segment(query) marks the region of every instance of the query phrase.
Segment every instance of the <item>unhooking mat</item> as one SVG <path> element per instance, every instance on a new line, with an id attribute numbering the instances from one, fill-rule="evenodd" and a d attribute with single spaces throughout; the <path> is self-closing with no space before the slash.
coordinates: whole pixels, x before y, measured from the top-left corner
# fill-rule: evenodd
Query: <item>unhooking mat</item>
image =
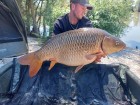
<path id="1" fill-rule="evenodd" d="M 125 72 L 128 68 L 125 66 L 121 64 L 114 64 L 110 65 L 100 64 L 94 64 L 94 63 L 84 66 L 79 72 L 75 74 L 74 71 L 76 67 L 71 67 L 60 64 L 56 64 L 51 71 L 47 71 L 50 64 L 50 62 L 44 62 L 40 70 L 36 76 L 32 78 L 29 77 L 29 67 L 27 66 L 22 66 L 17 63 L 16 59 L 15 58 L 13 65 L 13 72 L 9 89 L 9 91 L 0 101 L 0 105 L 131 105 L 130 99 L 131 99 L 129 92 L 127 89 L 126 84 Z"/>

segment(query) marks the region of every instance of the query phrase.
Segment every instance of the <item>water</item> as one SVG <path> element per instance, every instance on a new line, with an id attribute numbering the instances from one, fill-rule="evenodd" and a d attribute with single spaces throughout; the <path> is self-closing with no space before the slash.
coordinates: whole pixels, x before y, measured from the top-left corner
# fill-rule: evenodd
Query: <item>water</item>
<path id="1" fill-rule="evenodd" d="M 129 25 L 129 28 L 126 29 L 125 34 L 121 39 L 125 42 L 128 47 L 140 49 L 140 12 L 138 13 L 139 12 L 135 13 L 132 17 L 131 21 Z"/>

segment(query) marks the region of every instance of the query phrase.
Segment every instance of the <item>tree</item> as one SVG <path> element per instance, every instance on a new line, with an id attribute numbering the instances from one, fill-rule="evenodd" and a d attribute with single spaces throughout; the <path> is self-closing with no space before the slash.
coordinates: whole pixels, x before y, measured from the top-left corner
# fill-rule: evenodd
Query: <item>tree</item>
<path id="1" fill-rule="evenodd" d="M 28 34 L 30 34 L 30 27 L 33 26 L 33 28 L 32 32 L 36 35 L 40 36 L 39 28 L 42 27 L 43 27 L 43 34 L 45 37 L 46 33 L 46 28 L 47 24 L 50 28 L 49 27 L 50 36 L 53 30 L 53 25 L 56 19 L 60 16 L 68 12 L 69 10 L 69 0 L 27 0 L 17 0 L 21 9 L 22 9 L 22 15 L 26 25 Z M 131 13 L 131 7 L 132 5 L 131 0 L 90 0 L 90 5 L 91 3 L 94 7 L 94 9 L 93 10 L 88 12 L 87 16 L 90 18 L 94 25 L 94 27 L 97 27 L 105 30 L 117 36 L 118 36 L 123 33 L 124 27 L 125 29 L 128 25 L 129 20 Z"/>
<path id="2" fill-rule="evenodd" d="M 97 27 L 108 31 L 108 32 L 117 36 L 121 36 L 119 35 L 122 34 L 124 30 L 124 28 L 128 27 L 129 19 L 130 21 L 131 11 L 131 7 L 132 3 L 131 0 L 95 0 L 90 2 L 95 5 L 94 6 L 94 10 L 89 12 L 88 15 L 88 16 L 92 21 L 94 25 L 94 27 Z"/>

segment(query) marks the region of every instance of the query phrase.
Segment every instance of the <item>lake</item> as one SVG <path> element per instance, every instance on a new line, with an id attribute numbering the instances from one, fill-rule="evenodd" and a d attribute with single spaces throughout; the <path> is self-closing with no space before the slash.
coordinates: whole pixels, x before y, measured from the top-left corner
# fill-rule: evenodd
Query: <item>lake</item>
<path id="1" fill-rule="evenodd" d="M 126 43 L 128 47 L 140 49 L 140 12 L 138 13 L 139 12 L 136 13 L 132 16 L 131 21 L 128 28 L 126 29 L 125 30 L 125 34 L 124 37 L 123 35 L 121 39 Z"/>

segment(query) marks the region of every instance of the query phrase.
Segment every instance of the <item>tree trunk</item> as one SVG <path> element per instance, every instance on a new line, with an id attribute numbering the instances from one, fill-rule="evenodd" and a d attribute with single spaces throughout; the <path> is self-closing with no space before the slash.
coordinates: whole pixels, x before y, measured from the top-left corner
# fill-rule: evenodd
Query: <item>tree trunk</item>
<path id="1" fill-rule="evenodd" d="M 140 12 L 140 1 L 138 7 L 138 12 Z"/>
<path id="2" fill-rule="evenodd" d="M 39 32 L 38 27 L 36 20 L 35 14 L 35 10 L 33 2 L 33 0 L 29 0 L 30 3 L 31 15 L 33 22 L 33 26 L 32 35 L 33 33 L 36 37 L 36 35 L 39 36 Z"/>
<path id="3" fill-rule="evenodd" d="M 46 20 L 44 16 L 43 19 L 43 37 L 45 37 L 47 33 L 46 28 Z"/>
<path id="4" fill-rule="evenodd" d="M 25 2 L 26 6 L 26 25 L 27 35 L 30 35 L 30 4 L 29 0 L 26 0 L 26 4 Z"/>

